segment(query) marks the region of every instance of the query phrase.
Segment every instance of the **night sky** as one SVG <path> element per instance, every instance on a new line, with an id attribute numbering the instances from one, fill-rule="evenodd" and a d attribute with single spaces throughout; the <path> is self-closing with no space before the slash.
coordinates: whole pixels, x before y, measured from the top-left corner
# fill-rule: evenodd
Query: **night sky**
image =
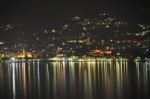
<path id="1" fill-rule="evenodd" d="M 146 1 L 142 0 L 141 1 L 129 0 L 99 0 L 95 1 L 93 0 L 89 1 L 89 0 L 64 0 L 53 0 L 55 1 L 47 0 L 48 1 L 43 0 L 39 1 L 40 0 L 29 1 L 31 0 L 26 1 L 18 0 L 2 0 L 0 4 L 0 10 L 1 14 L 0 15 L 0 19 L 1 23 L 11 23 L 19 22 L 19 23 L 27 21 L 31 21 L 40 23 L 41 22 L 54 24 L 61 23 L 65 20 L 73 16 L 84 16 L 82 17 L 92 16 L 98 12 L 99 11 L 110 10 L 110 12 L 117 16 L 126 17 L 130 19 L 130 20 L 135 19 L 140 19 L 141 17 L 145 20 L 147 20 L 150 15 L 149 14 L 149 9 Z"/>

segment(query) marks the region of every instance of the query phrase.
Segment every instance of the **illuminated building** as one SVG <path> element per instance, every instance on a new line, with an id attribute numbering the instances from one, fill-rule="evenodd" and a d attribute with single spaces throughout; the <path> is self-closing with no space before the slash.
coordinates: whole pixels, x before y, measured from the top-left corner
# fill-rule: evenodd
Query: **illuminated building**
<path id="1" fill-rule="evenodd" d="M 112 51 L 106 50 L 107 51 L 97 50 L 91 50 L 89 53 L 89 55 L 94 56 L 106 55 L 104 54 L 108 55 L 111 55 L 112 53 Z"/>
<path id="2" fill-rule="evenodd" d="M 28 52 L 25 52 L 24 49 L 22 53 L 19 53 L 15 54 L 15 57 L 18 58 L 32 58 L 33 57 L 32 53 Z"/>

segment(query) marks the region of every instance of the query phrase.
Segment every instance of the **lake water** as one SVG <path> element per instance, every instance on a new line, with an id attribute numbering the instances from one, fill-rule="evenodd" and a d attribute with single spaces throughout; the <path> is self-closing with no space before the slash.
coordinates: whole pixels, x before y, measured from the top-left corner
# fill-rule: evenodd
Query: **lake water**
<path id="1" fill-rule="evenodd" d="M 6 62 L 0 63 L 0 99 L 7 99 L 5 98 L 14 99 L 70 99 L 134 99 L 150 99 L 150 62 L 135 62 L 131 61 L 113 62 L 64 62 L 66 61 L 58 62 L 46 62 L 38 61 L 36 62 Z"/>

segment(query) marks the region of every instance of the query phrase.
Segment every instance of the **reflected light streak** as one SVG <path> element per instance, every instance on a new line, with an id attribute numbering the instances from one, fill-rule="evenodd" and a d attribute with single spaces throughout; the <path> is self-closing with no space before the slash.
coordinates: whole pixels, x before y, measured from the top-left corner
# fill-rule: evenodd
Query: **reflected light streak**
<path id="1" fill-rule="evenodd" d="M 31 63 L 28 63 L 28 85 L 29 93 L 31 93 L 32 86 L 31 83 L 31 67 L 32 67 Z"/>
<path id="2" fill-rule="evenodd" d="M 56 73 L 57 68 L 56 68 L 58 64 L 58 62 L 54 62 L 52 63 L 53 67 L 53 95 L 55 99 L 57 95 L 57 71 Z"/>
<path id="3" fill-rule="evenodd" d="M 137 78 L 138 90 L 140 89 L 139 85 L 140 87 L 140 78 L 139 74 L 140 76 L 139 71 L 139 62 L 136 62 L 136 68 Z"/>
<path id="4" fill-rule="evenodd" d="M 121 97 L 122 93 L 123 90 L 122 89 L 123 84 L 122 80 L 123 82 L 122 74 L 123 70 L 122 72 L 122 62 L 116 62 L 116 73 L 117 87 L 117 93 L 118 97 Z"/>
<path id="5" fill-rule="evenodd" d="M 37 62 L 37 77 L 38 89 L 38 96 L 40 96 L 40 73 L 39 66 L 39 62 Z"/>
<path id="6" fill-rule="evenodd" d="M 16 86 L 15 82 L 16 84 L 15 77 L 15 63 L 12 63 L 12 74 L 13 84 L 12 82 L 13 86 L 13 96 L 15 99 L 16 93 Z"/>
<path id="7" fill-rule="evenodd" d="M 23 61 L 22 66 L 22 79 L 23 83 L 22 81 L 23 85 L 23 89 L 24 95 L 25 97 L 27 95 L 27 91 L 26 78 L 26 72 L 25 63 Z"/>
<path id="8" fill-rule="evenodd" d="M 45 66 L 46 66 L 45 70 L 46 68 L 46 80 L 47 78 L 46 86 L 47 92 L 47 96 L 49 96 L 50 88 L 50 79 L 49 66 L 47 62 Z"/>
<path id="9" fill-rule="evenodd" d="M 0 92 L 3 92 L 3 88 L 4 90 L 3 85 L 3 67 L 1 63 L 0 65 Z M 8 67 L 9 67 L 9 66 L 8 65 Z"/>
<path id="10" fill-rule="evenodd" d="M 13 94 L 12 93 L 12 85 L 13 87 L 12 82 L 12 71 L 11 73 L 12 69 L 12 66 L 8 64 L 7 63 L 8 73 L 8 81 L 9 91 L 9 95 Z"/>
<path id="11" fill-rule="evenodd" d="M 75 69 L 74 65 L 75 67 L 75 62 L 69 62 L 69 76 L 70 80 L 69 78 L 70 86 L 71 94 L 75 93 L 74 92 L 75 84 L 75 72 L 74 67 Z"/>

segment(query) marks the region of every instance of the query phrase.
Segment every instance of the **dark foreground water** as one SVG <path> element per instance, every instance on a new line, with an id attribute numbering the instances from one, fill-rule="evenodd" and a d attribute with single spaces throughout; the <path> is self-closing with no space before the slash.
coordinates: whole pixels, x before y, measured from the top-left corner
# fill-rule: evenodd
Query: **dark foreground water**
<path id="1" fill-rule="evenodd" d="M 150 62 L 129 62 L 124 62 L 30 62 L 4 63 L 0 63 L 0 99 L 37 99 L 94 99 L 146 99 L 150 99 Z"/>

